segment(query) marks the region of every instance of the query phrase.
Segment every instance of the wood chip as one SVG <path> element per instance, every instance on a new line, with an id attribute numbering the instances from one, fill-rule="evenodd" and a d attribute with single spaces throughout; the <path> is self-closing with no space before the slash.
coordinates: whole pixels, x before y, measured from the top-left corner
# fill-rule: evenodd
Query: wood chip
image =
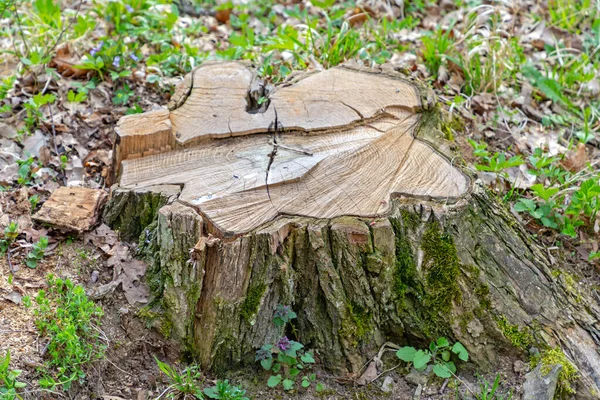
<path id="1" fill-rule="evenodd" d="M 89 230 L 96 224 L 102 206 L 108 194 L 102 190 L 92 189 L 77 187 L 59 187 L 44 204 L 40 210 L 33 217 L 34 220 L 42 223 L 46 223 L 58 228 L 70 231 L 74 231 L 81 233 Z"/>

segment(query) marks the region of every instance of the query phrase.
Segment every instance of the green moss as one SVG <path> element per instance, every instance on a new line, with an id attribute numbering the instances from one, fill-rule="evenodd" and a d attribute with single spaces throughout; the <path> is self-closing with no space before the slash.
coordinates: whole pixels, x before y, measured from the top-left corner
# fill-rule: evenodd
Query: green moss
<path id="1" fill-rule="evenodd" d="M 406 230 L 413 230 L 417 228 L 420 224 L 420 219 L 418 215 L 407 210 L 403 209 L 399 211 L 402 218 L 403 225 L 408 229 Z"/>
<path id="2" fill-rule="evenodd" d="M 566 356 L 559 346 L 546 350 L 539 356 L 531 360 L 531 366 L 533 368 L 541 364 L 541 374 L 546 375 L 551 371 L 553 366 L 557 365 L 561 365 L 562 369 L 559 375 L 555 398 L 565 398 L 576 393 L 573 385 L 579 378 L 578 370 Z"/>
<path id="3" fill-rule="evenodd" d="M 578 287 L 578 280 L 575 276 L 571 274 L 566 271 L 560 270 L 552 270 L 552 276 L 560 282 L 565 290 L 574 297 L 576 302 L 579 303 L 582 301 L 582 295 Z"/>
<path id="4" fill-rule="evenodd" d="M 359 342 L 365 339 L 373 330 L 372 317 L 371 313 L 367 311 L 362 307 L 352 302 L 347 304 L 347 317 L 342 322 L 341 335 L 351 340 L 353 346 L 357 346 Z"/>
<path id="5" fill-rule="evenodd" d="M 454 301 L 461 301 L 462 295 L 457 280 L 460 273 L 460 264 L 455 247 L 450 236 L 442 232 L 437 222 L 431 222 L 423 234 L 421 247 L 424 253 L 423 264 L 426 270 L 425 278 L 426 280 L 426 286 L 424 303 L 433 320 L 437 319 L 437 315 L 449 315 Z"/>
<path id="6" fill-rule="evenodd" d="M 161 313 L 154 310 L 149 306 L 145 306 L 140 309 L 136 314 L 137 317 L 145 321 L 148 328 L 154 328 L 158 330 L 164 337 L 168 339 L 172 333 L 173 323 L 168 318 Z"/>
<path id="7" fill-rule="evenodd" d="M 396 267 L 394 273 L 394 291 L 396 295 L 398 307 L 399 309 L 403 309 L 405 304 L 405 296 L 410 287 L 414 286 L 417 275 L 416 266 L 414 261 L 411 247 L 409 242 L 405 235 L 396 235 Z"/>
<path id="8" fill-rule="evenodd" d="M 263 295 L 266 289 L 266 284 L 261 284 L 249 288 L 245 299 L 242 305 L 241 310 L 241 315 L 248 323 L 252 324 L 252 319 L 257 312 Z"/>
<path id="9" fill-rule="evenodd" d="M 489 286 L 483 282 L 479 282 L 477 286 L 475 287 L 474 292 L 478 298 L 479 302 L 479 306 L 482 310 L 489 310 L 491 307 L 491 301 L 489 295 Z"/>
<path id="10" fill-rule="evenodd" d="M 535 344 L 534 339 L 528 328 L 524 328 L 520 329 L 517 325 L 513 325 L 509 323 L 506 317 L 502 316 L 497 318 L 496 319 L 497 325 L 502 332 L 505 337 L 510 341 L 513 346 L 522 350 L 527 351 L 531 346 Z"/>
<path id="11" fill-rule="evenodd" d="M 444 134 L 445 139 L 449 141 L 454 141 L 454 136 L 453 132 L 463 132 L 465 128 L 465 123 L 463 119 L 459 116 L 455 114 L 451 116 L 446 116 L 444 123 L 442 123 L 442 127 L 441 129 Z"/>

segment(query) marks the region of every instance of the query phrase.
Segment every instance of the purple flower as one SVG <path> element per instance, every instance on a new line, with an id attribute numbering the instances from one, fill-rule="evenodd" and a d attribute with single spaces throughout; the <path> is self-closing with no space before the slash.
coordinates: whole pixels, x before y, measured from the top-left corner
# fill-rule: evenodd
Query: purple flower
<path id="1" fill-rule="evenodd" d="M 284 351 L 288 350 L 291 346 L 290 340 L 286 337 L 288 336 L 285 336 L 281 338 L 277 344 L 278 348 L 282 351 Z"/>
<path id="2" fill-rule="evenodd" d="M 138 57 L 134 54 L 132 53 L 130 56 L 131 59 L 137 62 L 139 61 L 139 57 Z"/>
<path id="3" fill-rule="evenodd" d="M 134 11 L 134 10 L 131 6 L 127 4 L 128 5 L 125 5 L 126 10 L 130 13 L 133 13 Z"/>
<path id="4" fill-rule="evenodd" d="M 112 65 L 116 68 L 118 68 L 120 64 L 120 61 L 121 57 L 119 56 L 115 56 L 113 60 L 113 61 Z"/>
<path id="5" fill-rule="evenodd" d="M 100 41 L 98 45 L 91 50 L 90 53 L 92 56 L 96 56 L 95 55 L 102 47 L 104 42 L 102 41 Z"/>

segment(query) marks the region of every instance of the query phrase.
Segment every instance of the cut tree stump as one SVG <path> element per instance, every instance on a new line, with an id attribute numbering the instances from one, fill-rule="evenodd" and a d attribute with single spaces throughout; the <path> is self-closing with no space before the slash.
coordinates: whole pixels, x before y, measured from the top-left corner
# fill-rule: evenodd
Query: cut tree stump
<path id="1" fill-rule="evenodd" d="M 276 304 L 291 305 L 298 315 L 292 335 L 309 347 L 316 349 L 323 365 L 337 373 L 356 373 L 386 340 L 423 346 L 440 335 L 463 342 L 479 370 L 490 370 L 511 362 L 534 347 L 542 351 L 559 346 L 580 371 L 579 396 L 590 397 L 600 388 L 600 357 L 597 352 L 599 305 L 595 297 L 567 286 L 545 252 L 541 251 L 509 212 L 473 180 L 450 150 L 440 130 L 440 116 L 432 92 L 392 71 L 345 66 L 303 76 L 269 91 L 246 64 L 235 62 L 205 64 L 186 76 L 166 110 L 124 117 L 118 124 L 115 167 L 118 185 L 114 188 L 104 218 L 128 240 L 137 240 L 151 263 L 151 284 L 155 298 L 144 314 L 165 334 L 181 341 L 205 368 L 231 368 L 240 363 L 253 362 L 256 349 L 286 333 L 271 323 Z"/>

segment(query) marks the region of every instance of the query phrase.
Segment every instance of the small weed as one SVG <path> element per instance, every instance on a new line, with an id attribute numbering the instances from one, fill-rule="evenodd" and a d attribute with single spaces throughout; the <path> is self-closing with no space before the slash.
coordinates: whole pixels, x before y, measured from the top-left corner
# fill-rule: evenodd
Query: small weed
<path id="1" fill-rule="evenodd" d="M 7 350 L 5 357 L 0 358 L 0 399 L 5 400 L 23 399 L 18 393 L 18 389 L 25 388 L 26 384 L 18 381 L 18 378 L 22 372 L 21 370 L 11 369 L 9 368 L 10 364 L 10 350 Z"/>
<path id="2" fill-rule="evenodd" d="M 190 366 L 186 368 L 180 373 L 174 368 L 167 364 L 162 362 L 155 357 L 157 363 L 160 370 L 163 372 L 170 382 L 170 384 L 166 390 L 166 398 L 173 399 L 188 396 L 192 396 L 197 399 L 204 399 L 203 393 L 199 386 L 199 381 L 201 377 L 199 366 Z"/>
<path id="3" fill-rule="evenodd" d="M 14 221 L 12 221 L 5 227 L 4 232 L 4 238 L 0 240 L 0 255 L 2 255 L 8 250 L 10 246 L 15 240 L 19 234 L 19 230 L 18 223 Z"/>
<path id="4" fill-rule="evenodd" d="M 272 373 L 267 382 L 267 387 L 274 388 L 281 384 L 284 390 L 289 391 L 295 388 L 298 377 L 303 373 L 301 380 L 301 387 L 306 388 L 316 381 L 316 374 L 306 372 L 315 362 L 312 352 L 304 350 L 304 345 L 298 342 L 289 339 L 284 335 L 276 344 L 265 344 L 262 348 L 257 351 L 255 360 L 260 362 L 262 368 Z M 296 316 L 289 306 L 278 305 L 273 318 L 274 324 L 278 327 L 282 327 L 291 322 Z M 323 384 L 317 384 L 317 391 L 323 390 Z"/>
<path id="5" fill-rule="evenodd" d="M 497 374 L 494 381 L 492 385 L 484 378 L 480 376 L 480 388 L 478 393 L 474 393 L 477 400 L 508 400 L 512 399 L 512 393 L 505 395 L 501 395 L 497 393 L 500 385 L 500 376 L 501 375 Z"/>
<path id="6" fill-rule="evenodd" d="M 20 185 L 27 186 L 34 184 L 33 170 L 37 168 L 37 164 L 32 156 L 24 160 L 18 160 L 16 161 L 19 166 L 17 183 Z"/>
<path id="7" fill-rule="evenodd" d="M 403 361 L 412 363 L 415 369 L 419 371 L 424 371 L 429 363 L 433 360 L 433 372 L 438 376 L 445 379 L 453 376 L 456 372 L 456 368 L 455 363 L 451 360 L 452 354 L 456 355 L 460 361 L 468 361 L 469 357 L 468 352 L 460 342 L 456 342 L 451 347 L 449 342 L 446 338 L 440 337 L 435 342 L 431 342 L 428 350 L 416 350 L 414 347 L 406 346 L 400 349 L 396 352 L 396 356 Z"/>
<path id="8" fill-rule="evenodd" d="M 48 237 L 41 237 L 37 243 L 33 244 L 32 250 L 27 254 L 25 262 L 28 267 L 33 269 L 37 267 L 37 263 L 44 257 L 44 252 L 48 245 Z"/>
<path id="9" fill-rule="evenodd" d="M 66 391 L 74 381 L 83 381 L 86 375 L 84 371 L 85 366 L 97 359 L 103 357 L 106 346 L 100 341 L 100 332 L 96 326 L 103 313 L 101 308 L 93 303 L 86 295 L 83 287 L 74 284 L 68 279 L 63 280 L 50 275 L 48 279 L 48 292 L 41 289 L 35 299 L 38 307 L 34 312 L 36 316 L 36 326 L 42 335 L 48 339 L 47 352 L 49 359 L 42 371 L 43 376 L 38 383 L 43 388 L 50 389 L 60 386 Z"/>
<path id="10" fill-rule="evenodd" d="M 228 400 L 250 400 L 245 395 L 246 391 L 236 386 L 231 385 L 228 380 L 218 380 L 215 386 L 210 388 L 205 388 L 204 393 L 207 397 L 211 399 Z"/>

